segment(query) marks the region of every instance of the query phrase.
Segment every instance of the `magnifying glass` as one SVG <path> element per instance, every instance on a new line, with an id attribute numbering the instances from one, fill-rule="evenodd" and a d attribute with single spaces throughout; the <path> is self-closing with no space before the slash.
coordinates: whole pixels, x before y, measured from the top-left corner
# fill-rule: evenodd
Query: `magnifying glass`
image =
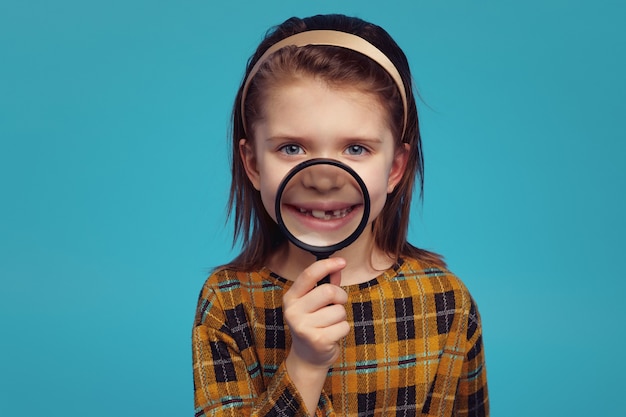
<path id="1" fill-rule="evenodd" d="M 317 260 L 326 259 L 335 252 L 344 248 L 354 242 L 366 227 L 370 212 L 370 197 L 365 184 L 358 174 L 350 167 L 336 160 L 323 158 L 314 158 L 302 162 L 289 171 L 279 185 L 275 202 L 275 211 L 279 228 L 294 245 L 313 254 Z M 317 284 L 330 282 L 330 277 L 328 275 Z"/>

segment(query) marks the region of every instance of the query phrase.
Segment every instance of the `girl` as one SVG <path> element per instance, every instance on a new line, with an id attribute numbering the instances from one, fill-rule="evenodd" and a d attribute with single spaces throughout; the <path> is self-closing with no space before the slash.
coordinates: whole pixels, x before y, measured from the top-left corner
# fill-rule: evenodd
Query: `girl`
<path id="1" fill-rule="evenodd" d="M 229 205 L 235 221 L 234 239 L 242 238 L 243 250 L 236 259 L 212 273 L 200 293 L 193 331 L 193 362 L 196 416 L 353 416 L 426 415 L 431 416 L 488 415 L 487 386 L 479 315 L 472 298 L 460 280 L 447 271 L 440 256 L 414 247 L 407 240 L 410 205 L 415 179 L 422 191 L 423 165 L 417 112 L 406 55 L 382 28 L 359 19 L 338 15 L 325 15 L 302 19 L 292 18 L 270 31 L 250 60 L 233 110 L 232 181 Z M 321 262 L 285 239 L 277 226 L 274 202 L 279 182 L 292 167 L 305 160 L 318 157 L 335 159 L 353 168 L 364 181 L 372 201 L 368 226 L 354 243 Z M 331 211 L 300 207 L 300 214 L 309 223 L 323 227 L 350 214 L 350 209 Z M 303 185 L 323 194 L 320 178 Z M 331 275 L 331 284 L 316 285 L 325 275 Z"/>

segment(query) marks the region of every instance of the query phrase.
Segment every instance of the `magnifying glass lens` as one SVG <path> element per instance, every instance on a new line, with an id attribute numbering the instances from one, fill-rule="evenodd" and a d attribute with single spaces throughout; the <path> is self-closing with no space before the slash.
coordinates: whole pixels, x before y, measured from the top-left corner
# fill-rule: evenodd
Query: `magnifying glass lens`
<path id="1" fill-rule="evenodd" d="M 280 204 L 280 209 L 284 225 L 295 238 L 308 245 L 320 247 L 334 246 L 345 240 L 356 231 L 363 216 L 364 206 L 364 197 L 357 182 L 348 172 L 336 166 L 320 164 L 307 167 L 301 170 L 290 179 L 283 192 Z"/>
<path id="2" fill-rule="evenodd" d="M 368 191 L 362 179 L 348 166 L 332 159 L 312 159 L 303 162 L 290 171 L 283 180 L 278 188 L 275 205 L 278 224 L 282 231 L 293 244 L 312 253 L 319 259 L 324 258 L 352 243 L 363 231 L 367 223 L 370 204 Z"/>

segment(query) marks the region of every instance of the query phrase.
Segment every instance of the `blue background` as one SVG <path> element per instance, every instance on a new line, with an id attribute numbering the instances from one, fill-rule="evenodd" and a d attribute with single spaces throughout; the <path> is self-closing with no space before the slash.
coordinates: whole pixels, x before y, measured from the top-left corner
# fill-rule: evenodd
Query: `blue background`
<path id="1" fill-rule="evenodd" d="M 230 227 L 224 224 L 228 184 L 226 134 L 231 105 L 247 59 L 267 28 L 293 15 L 338 12 L 356 15 L 384 26 L 406 51 L 423 101 L 420 105 L 426 156 L 426 192 L 423 206 L 415 204 L 410 238 L 418 245 L 444 254 L 451 268 L 463 278 L 477 300 L 483 317 L 493 415 L 502 416 L 605 416 L 623 414 L 625 318 L 623 261 L 626 202 L 625 134 L 626 8 L 621 1 L 393 1 L 240 2 L 111 0 L 105 2 L 1 0 L 0 11 L 0 415 L 97 416 L 180 416 L 193 414 L 190 334 L 197 295 L 209 269 L 232 258 Z"/>

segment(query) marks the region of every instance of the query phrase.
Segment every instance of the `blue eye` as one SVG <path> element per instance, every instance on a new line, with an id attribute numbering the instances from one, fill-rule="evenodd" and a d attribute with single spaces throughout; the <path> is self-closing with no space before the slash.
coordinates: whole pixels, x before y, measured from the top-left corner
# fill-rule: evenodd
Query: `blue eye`
<path id="1" fill-rule="evenodd" d="M 346 149 L 346 153 L 349 155 L 356 156 L 364 154 L 367 150 L 361 145 L 351 145 Z"/>
<path id="2" fill-rule="evenodd" d="M 304 153 L 304 152 L 301 146 L 294 144 L 288 144 L 279 148 L 279 150 L 287 155 L 296 155 Z"/>

